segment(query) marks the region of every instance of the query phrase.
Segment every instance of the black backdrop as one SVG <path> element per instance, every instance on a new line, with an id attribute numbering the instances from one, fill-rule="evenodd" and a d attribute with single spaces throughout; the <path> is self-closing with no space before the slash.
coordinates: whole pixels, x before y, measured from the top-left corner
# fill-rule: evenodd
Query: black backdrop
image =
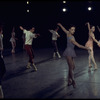
<path id="1" fill-rule="evenodd" d="M 24 28 L 29 29 L 30 26 L 34 26 L 36 29 L 35 33 L 40 33 L 41 36 L 33 41 L 33 47 L 35 48 L 39 48 L 52 47 L 51 40 L 51 34 L 48 30 L 48 29 L 52 29 L 56 26 L 58 22 L 62 23 L 65 28 L 67 29 L 69 24 L 73 24 L 76 26 L 76 30 L 75 35 L 76 41 L 83 45 L 85 44 L 88 38 L 88 30 L 86 25 L 85 27 L 85 23 L 88 21 L 93 25 L 100 25 L 100 5 L 100 1 L 93 1 L 90 3 L 87 1 L 67 1 L 66 4 L 63 4 L 62 1 L 42 1 L 36 0 L 38 1 L 30 1 L 29 5 L 26 4 L 27 0 L 25 2 L 25 0 L 23 1 L 0 1 L 0 23 L 3 27 L 4 41 L 4 49 L 11 48 L 11 44 L 10 44 L 9 40 L 11 36 L 12 27 L 15 26 L 16 37 L 18 38 L 17 44 L 17 48 L 22 48 L 22 40 L 21 35 L 22 37 L 22 32 L 19 28 L 19 27 L 21 24 Z M 66 47 L 66 36 L 61 29 L 57 32 L 62 36 L 58 39 L 58 44 L 59 48 L 63 48 L 62 49 Z M 96 27 L 95 36 L 97 39 L 98 41 L 100 38 L 100 34 Z M 87 8 L 90 4 L 93 8 L 93 10 L 89 12 L 87 9 Z M 67 11 L 65 13 L 61 11 L 63 7 L 67 7 Z M 28 14 L 26 11 L 28 8 L 30 11 Z M 94 47 L 98 49 L 97 45 L 94 43 L 95 44 Z"/>

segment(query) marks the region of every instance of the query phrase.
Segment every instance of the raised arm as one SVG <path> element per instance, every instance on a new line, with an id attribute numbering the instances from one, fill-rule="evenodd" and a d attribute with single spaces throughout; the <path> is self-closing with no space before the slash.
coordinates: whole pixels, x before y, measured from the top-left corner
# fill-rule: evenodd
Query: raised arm
<path id="1" fill-rule="evenodd" d="M 24 28 L 22 26 L 18 27 L 22 30 L 24 30 Z"/>
<path id="2" fill-rule="evenodd" d="M 100 29 L 98 25 L 97 27 L 99 32 L 100 32 Z"/>
<path id="3" fill-rule="evenodd" d="M 88 27 L 89 33 L 91 32 L 90 25 L 88 21 L 85 25 L 89 26 Z"/>
<path id="4" fill-rule="evenodd" d="M 62 24 L 59 23 L 56 25 L 60 26 L 63 31 L 68 35 L 69 31 L 65 29 L 62 25 Z"/>

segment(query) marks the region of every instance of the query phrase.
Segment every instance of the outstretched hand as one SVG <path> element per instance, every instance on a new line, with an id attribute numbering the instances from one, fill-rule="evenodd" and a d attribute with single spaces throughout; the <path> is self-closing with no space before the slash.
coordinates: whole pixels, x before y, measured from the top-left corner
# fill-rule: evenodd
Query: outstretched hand
<path id="1" fill-rule="evenodd" d="M 22 26 L 18 27 L 22 30 L 23 30 L 23 27 Z"/>
<path id="2" fill-rule="evenodd" d="M 57 23 L 58 26 L 62 25 L 60 24 L 62 23 Z"/>
<path id="3" fill-rule="evenodd" d="M 100 41 L 97 45 L 100 47 Z"/>
<path id="4" fill-rule="evenodd" d="M 86 25 L 90 23 L 88 22 L 86 23 L 84 24 Z"/>
<path id="5" fill-rule="evenodd" d="M 36 36 L 40 36 L 40 34 L 36 34 Z"/>

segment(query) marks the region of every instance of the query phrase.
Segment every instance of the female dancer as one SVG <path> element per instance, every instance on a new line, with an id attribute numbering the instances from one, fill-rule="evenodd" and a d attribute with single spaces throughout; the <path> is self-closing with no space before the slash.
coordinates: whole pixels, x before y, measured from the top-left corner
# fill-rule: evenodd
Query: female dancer
<path id="1" fill-rule="evenodd" d="M 95 26 L 90 26 L 89 22 L 86 23 L 87 27 L 88 25 L 89 34 L 88 32 L 89 36 L 88 40 L 85 45 L 85 46 L 90 48 L 90 50 L 88 50 L 89 56 L 89 72 L 91 67 L 92 68 L 91 61 L 91 59 L 94 65 L 94 70 L 97 70 L 97 65 L 94 58 L 93 45 L 93 41 L 97 43 L 98 46 L 100 46 L 100 44 L 95 38 L 94 31 L 95 33 Z"/>
<path id="2" fill-rule="evenodd" d="M 31 68 L 31 63 L 34 68 L 36 72 L 37 70 L 37 69 L 34 63 L 34 55 L 32 47 L 32 44 L 33 38 L 38 38 L 36 37 L 41 35 L 38 34 L 34 34 L 35 28 L 33 26 L 29 31 L 25 29 L 21 26 L 20 25 L 20 29 L 24 31 L 23 32 L 25 35 L 25 47 L 26 51 L 29 56 L 29 61 L 27 65 L 27 68 Z"/>
<path id="3" fill-rule="evenodd" d="M 73 36 L 75 32 L 75 26 L 73 25 L 72 24 L 69 28 L 69 30 L 66 30 L 60 23 L 56 24 L 59 25 L 64 32 L 66 33 L 67 39 L 67 47 L 64 52 L 63 54 L 65 57 L 67 61 L 69 69 L 68 74 L 68 86 L 73 85 L 74 89 L 76 86 L 74 76 L 74 72 L 75 66 L 74 61 L 74 57 L 76 57 L 76 54 L 74 50 L 74 45 L 75 45 L 80 48 L 88 50 L 88 48 L 84 46 L 83 46 L 76 42 L 74 36 Z"/>
<path id="4" fill-rule="evenodd" d="M 15 28 L 13 27 L 10 40 L 12 46 L 12 50 L 11 53 L 15 53 L 16 42 L 17 38 L 15 38 Z"/>
<path id="5" fill-rule="evenodd" d="M 52 34 L 52 42 L 54 50 L 53 57 L 54 58 L 55 58 L 57 53 L 58 57 L 58 58 L 62 58 L 61 57 L 58 51 L 57 42 L 57 38 L 60 37 L 60 36 L 57 31 L 59 30 L 59 27 L 58 27 L 54 30 L 49 30 Z"/>

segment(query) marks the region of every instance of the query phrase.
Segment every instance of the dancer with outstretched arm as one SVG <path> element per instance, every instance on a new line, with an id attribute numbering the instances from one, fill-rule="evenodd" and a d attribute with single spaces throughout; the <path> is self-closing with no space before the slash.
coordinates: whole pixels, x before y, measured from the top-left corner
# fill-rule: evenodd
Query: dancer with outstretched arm
<path id="1" fill-rule="evenodd" d="M 80 48 L 88 50 L 90 49 L 86 47 L 82 45 L 81 45 L 77 42 L 76 41 L 74 36 L 75 30 L 75 26 L 74 25 L 70 25 L 69 30 L 65 29 L 62 25 L 63 24 L 58 23 L 57 25 L 59 25 L 66 35 L 67 39 L 67 46 L 63 54 L 64 55 L 66 60 L 67 60 L 68 68 L 69 68 L 68 71 L 68 86 L 73 85 L 74 89 L 76 86 L 76 85 L 74 77 L 74 72 L 75 66 L 74 61 L 74 57 L 76 57 L 76 54 L 74 48 L 75 45 Z"/>
<path id="2" fill-rule="evenodd" d="M 24 29 L 21 25 L 20 28 L 20 29 L 24 31 L 23 32 L 25 35 L 25 48 L 27 53 L 29 57 L 29 61 L 27 65 L 27 68 L 31 68 L 31 63 L 34 68 L 36 72 L 37 70 L 37 68 L 35 64 L 34 63 L 34 53 L 32 48 L 32 44 L 33 38 L 38 38 L 36 37 L 41 35 L 37 34 L 34 33 L 35 29 L 33 26 L 30 30 L 28 30 Z"/>
<path id="3" fill-rule="evenodd" d="M 95 26 L 90 25 L 88 21 L 85 25 L 89 26 L 88 27 L 88 31 L 89 29 L 88 36 L 89 34 L 88 40 L 85 45 L 85 46 L 90 48 L 89 52 L 88 50 L 89 56 L 89 71 L 91 71 L 92 65 L 91 64 L 91 60 L 93 62 L 94 66 L 94 70 L 97 70 L 97 66 L 94 56 L 93 45 L 93 41 L 96 42 L 99 47 L 100 47 L 100 45 L 99 41 L 97 41 L 94 34 L 95 30 Z"/>
<path id="4" fill-rule="evenodd" d="M 15 27 L 13 27 L 11 34 L 10 43 L 11 41 L 12 48 L 11 52 L 12 54 L 15 53 L 16 42 L 17 38 L 14 36 L 16 35 L 15 32 Z"/>
<path id="5" fill-rule="evenodd" d="M 61 56 L 58 50 L 57 42 L 57 38 L 61 36 L 58 34 L 59 27 L 57 27 L 57 28 L 53 30 L 51 29 L 48 30 L 52 33 L 52 43 L 54 51 L 53 56 L 53 58 L 55 58 L 57 53 L 58 58 L 61 58 Z"/>

